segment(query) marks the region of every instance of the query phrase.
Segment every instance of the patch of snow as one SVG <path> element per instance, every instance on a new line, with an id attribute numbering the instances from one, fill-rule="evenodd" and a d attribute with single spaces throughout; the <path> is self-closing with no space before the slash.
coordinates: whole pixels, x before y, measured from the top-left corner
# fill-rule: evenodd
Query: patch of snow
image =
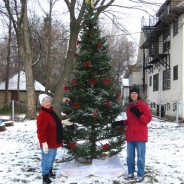
<path id="1" fill-rule="evenodd" d="M 42 183 L 41 168 L 41 152 L 40 150 L 36 132 L 36 120 L 31 121 L 15 122 L 14 126 L 6 127 L 6 131 L 0 133 L 0 171 L 0 184 L 12 184 L 16 183 L 23 184 L 23 183 L 38 184 Z M 154 118 L 149 124 L 149 141 L 147 144 L 145 178 L 143 184 L 153 183 L 164 184 L 180 184 L 184 183 L 184 171 L 183 167 L 184 159 L 183 152 L 184 154 L 184 141 L 183 137 L 184 133 L 184 126 L 180 124 L 162 121 L 156 118 Z M 125 181 L 123 176 L 118 177 L 112 174 L 111 178 L 107 177 L 107 178 L 96 176 L 89 176 L 81 179 L 77 178 L 60 176 L 56 179 L 52 179 L 55 184 L 63 183 L 68 184 L 74 183 L 81 184 L 111 184 L 116 181 L 117 184 L 124 183 Z M 62 168 L 61 158 L 67 155 L 66 149 L 59 148 L 54 166 L 54 171 L 57 172 Z M 126 163 L 126 147 L 119 155 L 123 165 L 127 168 Z M 122 168 L 122 173 L 124 172 Z"/>

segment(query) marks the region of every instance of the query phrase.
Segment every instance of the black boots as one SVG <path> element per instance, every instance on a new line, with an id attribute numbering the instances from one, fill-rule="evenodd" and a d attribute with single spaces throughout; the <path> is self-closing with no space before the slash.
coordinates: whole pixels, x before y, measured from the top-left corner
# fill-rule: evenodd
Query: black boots
<path id="1" fill-rule="evenodd" d="M 49 177 L 49 174 L 45 174 L 47 175 L 43 175 L 43 184 L 48 184 L 52 183 L 52 182 Z"/>
<path id="2" fill-rule="evenodd" d="M 51 169 L 49 172 L 49 177 L 54 178 L 56 177 L 56 174 L 53 173 Z"/>
<path id="3" fill-rule="evenodd" d="M 56 176 L 52 171 L 51 169 L 49 172 L 49 174 L 43 175 L 43 184 L 48 184 L 52 183 L 52 182 L 49 177 L 53 178 L 57 177 Z"/>

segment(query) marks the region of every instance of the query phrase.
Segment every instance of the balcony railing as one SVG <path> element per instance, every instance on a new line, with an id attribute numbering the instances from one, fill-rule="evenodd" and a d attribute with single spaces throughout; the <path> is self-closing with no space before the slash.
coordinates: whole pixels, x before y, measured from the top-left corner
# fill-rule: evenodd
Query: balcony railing
<path id="1" fill-rule="evenodd" d="M 149 51 L 148 55 L 151 57 L 153 57 L 157 55 L 163 54 L 167 54 L 169 53 L 170 45 L 170 41 L 165 42 L 161 41 L 159 42 L 150 42 L 148 48 L 148 53 Z"/>

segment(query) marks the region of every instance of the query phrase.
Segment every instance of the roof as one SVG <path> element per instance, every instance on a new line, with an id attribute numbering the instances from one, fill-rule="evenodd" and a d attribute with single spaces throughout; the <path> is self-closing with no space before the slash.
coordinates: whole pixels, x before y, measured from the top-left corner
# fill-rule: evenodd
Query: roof
<path id="1" fill-rule="evenodd" d="M 18 74 L 16 74 L 11 78 L 9 79 L 9 83 L 8 90 L 17 90 Z M 26 79 L 25 72 L 21 71 L 20 74 L 19 90 L 24 91 L 26 91 Z M 34 81 L 35 91 L 40 91 L 45 92 L 45 87 L 37 81 L 36 80 Z M 1 82 L 0 85 L 0 91 L 6 90 L 5 89 L 5 82 Z"/>

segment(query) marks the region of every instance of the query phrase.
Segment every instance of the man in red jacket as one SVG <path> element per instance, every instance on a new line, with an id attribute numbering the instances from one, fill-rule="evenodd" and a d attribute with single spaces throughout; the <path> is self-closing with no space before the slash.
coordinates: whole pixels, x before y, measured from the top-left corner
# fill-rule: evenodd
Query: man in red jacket
<path id="1" fill-rule="evenodd" d="M 142 101 L 140 96 L 139 95 L 139 90 L 135 87 L 133 87 L 130 91 L 130 102 L 127 108 L 127 119 L 125 120 L 117 121 L 112 124 L 113 127 L 120 126 L 127 126 L 126 131 L 127 151 L 127 155 L 128 175 L 124 178 L 127 179 L 132 179 L 134 178 L 135 166 L 135 151 L 137 151 L 137 167 L 138 169 L 137 176 L 135 179 L 136 182 L 140 182 L 144 179 L 145 159 L 146 147 L 146 143 L 148 140 L 148 129 L 147 124 L 151 121 L 152 117 L 151 111 L 150 110 L 147 104 Z"/>
<path id="2" fill-rule="evenodd" d="M 37 132 L 38 138 L 42 152 L 42 158 L 41 163 L 43 179 L 43 184 L 48 184 L 52 182 L 49 177 L 55 178 L 55 174 L 52 171 L 53 163 L 55 159 L 57 151 L 57 147 L 58 149 L 63 143 L 63 126 L 60 119 L 59 118 L 53 110 L 51 106 L 52 98 L 46 94 L 43 94 L 39 95 L 39 101 L 41 105 L 41 109 L 37 118 Z"/>

